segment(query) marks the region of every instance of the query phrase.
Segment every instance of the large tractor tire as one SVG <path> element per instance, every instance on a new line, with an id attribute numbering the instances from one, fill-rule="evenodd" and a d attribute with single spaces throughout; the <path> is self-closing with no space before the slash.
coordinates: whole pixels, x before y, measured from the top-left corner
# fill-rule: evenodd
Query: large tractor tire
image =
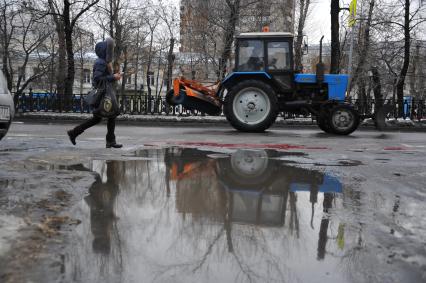
<path id="1" fill-rule="evenodd" d="M 328 120 L 326 115 L 325 114 L 321 114 L 316 117 L 316 121 L 319 128 L 326 133 L 332 133 L 331 127 L 328 123 Z"/>
<path id="2" fill-rule="evenodd" d="M 224 113 L 227 119 L 234 128 L 240 131 L 249 132 L 262 132 L 269 128 L 275 121 L 278 114 L 278 103 L 276 94 L 271 86 L 262 81 L 256 80 L 247 80 L 237 84 L 230 89 L 228 94 L 225 98 L 224 107 Z"/>
<path id="3" fill-rule="evenodd" d="M 178 96 L 175 96 L 174 93 L 173 89 L 171 90 L 169 90 L 166 94 L 166 100 L 169 105 L 174 106 L 178 105 L 182 103 L 183 103 L 185 96 L 184 90 L 181 90 Z"/>
<path id="4" fill-rule="evenodd" d="M 360 118 L 358 113 L 353 107 L 349 105 L 341 104 L 342 105 L 337 105 L 333 107 L 330 111 L 327 119 L 332 133 L 339 135 L 348 135 L 355 131 L 358 127 L 360 122 Z"/>
<path id="5" fill-rule="evenodd" d="M 262 150 L 246 150 L 238 150 L 232 154 L 230 158 L 223 158 L 218 160 L 217 169 L 219 179 L 230 188 L 249 190 L 262 190 L 276 180 L 276 175 L 278 175 L 278 166 L 276 166 L 277 160 L 269 158 L 274 157 L 273 153 Z"/>

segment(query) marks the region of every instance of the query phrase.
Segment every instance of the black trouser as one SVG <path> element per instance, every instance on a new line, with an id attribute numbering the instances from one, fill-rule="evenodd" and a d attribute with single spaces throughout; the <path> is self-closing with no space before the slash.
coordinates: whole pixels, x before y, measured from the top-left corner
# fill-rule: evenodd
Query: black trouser
<path id="1" fill-rule="evenodd" d="M 87 120 L 73 129 L 75 136 L 77 136 L 84 132 L 87 129 L 101 122 L 102 118 L 98 116 L 93 116 L 93 117 L 88 120 Z M 106 141 L 109 143 L 113 143 L 116 141 L 114 132 L 115 130 L 115 119 L 117 118 L 113 117 L 115 118 L 108 118 L 107 125 L 107 130 Z"/>

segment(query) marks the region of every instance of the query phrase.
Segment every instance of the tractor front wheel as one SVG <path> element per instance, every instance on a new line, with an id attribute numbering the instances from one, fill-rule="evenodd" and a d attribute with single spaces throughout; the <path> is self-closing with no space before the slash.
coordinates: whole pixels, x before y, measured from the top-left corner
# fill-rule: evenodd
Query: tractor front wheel
<path id="1" fill-rule="evenodd" d="M 278 114 L 278 103 L 276 94 L 271 86 L 262 81 L 256 80 L 249 80 L 238 83 L 230 89 L 228 94 L 225 98 L 224 109 L 224 113 L 227 119 L 235 129 L 246 132 L 262 132 L 269 128 L 275 121 Z"/>
<path id="2" fill-rule="evenodd" d="M 349 105 L 341 104 L 342 105 L 337 105 L 330 110 L 327 121 L 332 133 L 340 135 L 348 135 L 355 131 L 358 127 L 360 122 L 360 118 L 358 113 L 353 107 Z"/>
<path id="3" fill-rule="evenodd" d="M 320 129 L 326 133 L 332 133 L 330 125 L 328 124 L 328 120 L 326 115 L 322 114 L 321 114 L 316 117 L 317 124 Z"/>

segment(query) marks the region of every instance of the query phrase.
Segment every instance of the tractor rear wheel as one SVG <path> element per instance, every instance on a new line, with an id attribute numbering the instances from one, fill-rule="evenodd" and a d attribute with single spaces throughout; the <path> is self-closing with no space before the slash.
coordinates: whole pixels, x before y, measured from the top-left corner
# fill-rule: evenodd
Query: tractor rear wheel
<path id="1" fill-rule="evenodd" d="M 230 89 L 228 94 L 225 98 L 224 109 L 224 113 L 227 119 L 235 129 L 246 132 L 262 132 L 269 128 L 275 121 L 278 114 L 278 104 L 277 97 L 273 88 L 265 82 L 258 80 L 249 80 L 238 83 Z"/>
<path id="2" fill-rule="evenodd" d="M 340 135 L 348 135 L 355 131 L 358 127 L 360 122 L 360 118 L 358 113 L 353 107 L 349 105 L 341 104 L 342 105 L 337 105 L 330 110 L 327 121 L 331 129 L 332 133 Z"/>

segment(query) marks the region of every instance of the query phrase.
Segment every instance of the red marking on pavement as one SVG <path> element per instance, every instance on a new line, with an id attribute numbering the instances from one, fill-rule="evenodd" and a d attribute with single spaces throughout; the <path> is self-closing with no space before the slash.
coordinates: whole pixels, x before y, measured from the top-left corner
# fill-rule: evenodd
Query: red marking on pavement
<path id="1" fill-rule="evenodd" d="M 329 149 L 325 147 L 307 147 L 302 145 L 280 144 L 256 144 L 240 143 L 242 144 L 234 143 L 227 143 L 205 142 L 179 142 L 176 144 L 180 145 L 189 146 L 204 146 L 224 148 L 258 148 L 275 149 L 279 150 L 300 149 Z"/>
<path id="2" fill-rule="evenodd" d="M 384 150 L 392 150 L 396 151 L 403 150 L 407 150 L 407 148 L 403 147 L 385 147 Z"/>

